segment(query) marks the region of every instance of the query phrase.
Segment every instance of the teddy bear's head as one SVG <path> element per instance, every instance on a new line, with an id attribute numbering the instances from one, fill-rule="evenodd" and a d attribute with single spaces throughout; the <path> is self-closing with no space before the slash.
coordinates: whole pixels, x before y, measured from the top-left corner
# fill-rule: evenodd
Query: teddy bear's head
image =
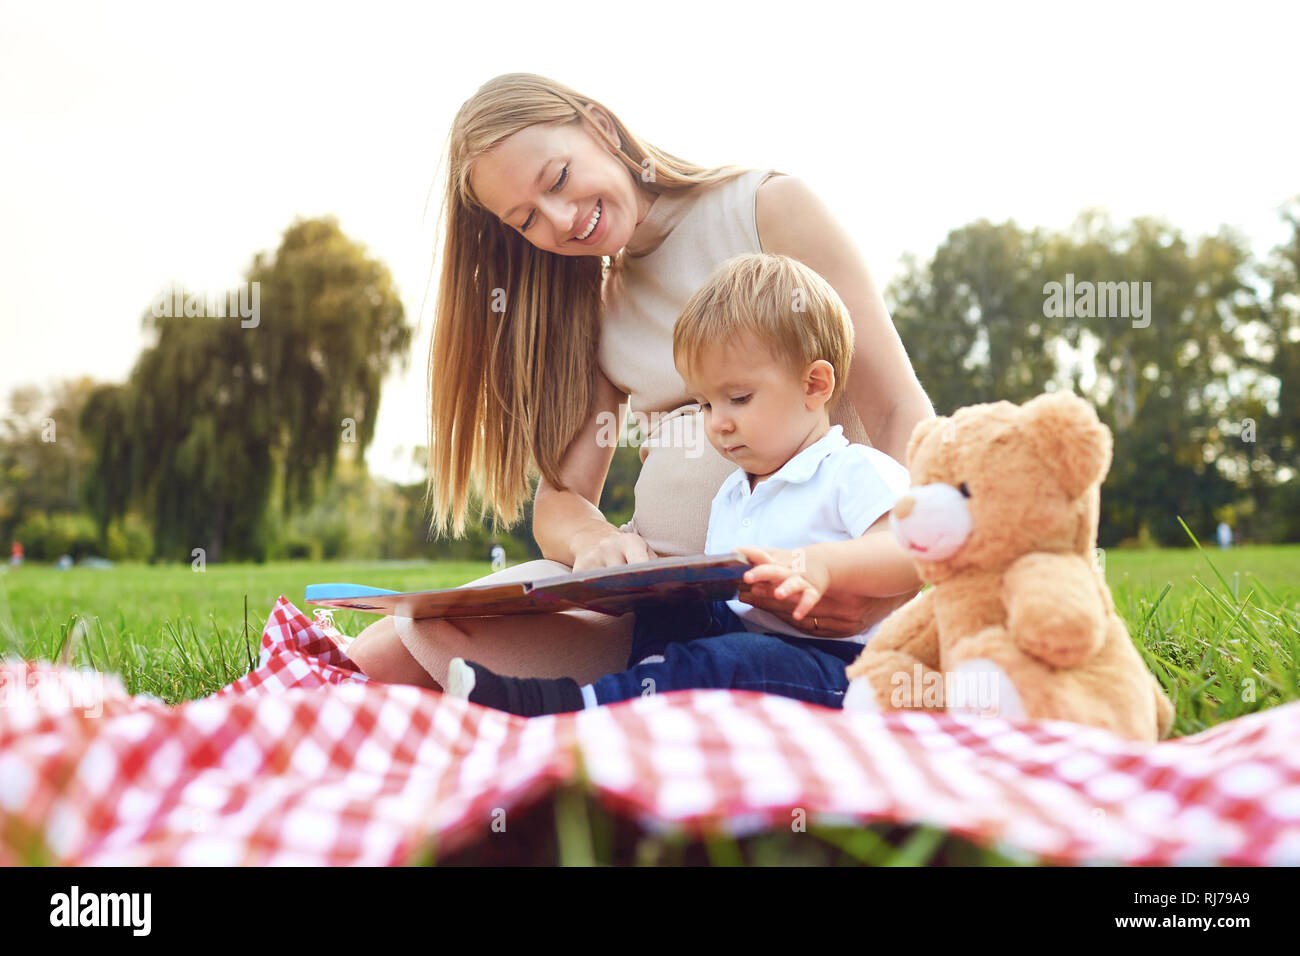
<path id="1" fill-rule="evenodd" d="M 1087 401 L 1069 392 L 1050 392 L 1017 406 L 1006 401 L 968 406 L 948 416 L 919 423 L 910 438 L 907 453 L 913 488 L 896 503 L 889 521 L 896 537 L 916 562 L 921 578 L 934 584 L 964 570 L 998 570 L 1030 551 L 1070 552 L 1090 555 L 1095 547 L 1100 486 L 1111 464 L 1113 437 Z"/>

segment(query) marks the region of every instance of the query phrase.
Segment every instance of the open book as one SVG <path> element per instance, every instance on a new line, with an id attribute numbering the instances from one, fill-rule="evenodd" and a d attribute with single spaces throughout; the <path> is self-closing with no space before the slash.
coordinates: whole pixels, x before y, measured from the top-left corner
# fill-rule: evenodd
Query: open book
<path id="1" fill-rule="evenodd" d="M 736 597 L 744 572 L 752 566 L 739 552 L 726 555 L 705 555 L 666 558 L 544 578 L 416 592 L 400 592 L 352 584 L 334 583 L 311 585 L 306 588 L 305 603 L 412 618 L 451 618 L 540 613 L 583 608 L 616 616 L 632 611 L 639 605 L 702 600 L 727 600 Z"/>

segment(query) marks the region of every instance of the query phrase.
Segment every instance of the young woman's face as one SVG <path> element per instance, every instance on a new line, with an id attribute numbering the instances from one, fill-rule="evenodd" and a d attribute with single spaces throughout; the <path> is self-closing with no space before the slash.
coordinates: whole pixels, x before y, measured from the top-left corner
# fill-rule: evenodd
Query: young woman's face
<path id="1" fill-rule="evenodd" d="M 627 244 L 655 197 L 639 186 L 634 175 L 583 122 L 559 124 L 535 124 L 519 131 L 473 161 L 469 184 L 483 205 L 507 226 L 516 230 L 537 248 L 562 255 L 615 255 Z M 605 128 L 613 133 L 612 123 Z"/>

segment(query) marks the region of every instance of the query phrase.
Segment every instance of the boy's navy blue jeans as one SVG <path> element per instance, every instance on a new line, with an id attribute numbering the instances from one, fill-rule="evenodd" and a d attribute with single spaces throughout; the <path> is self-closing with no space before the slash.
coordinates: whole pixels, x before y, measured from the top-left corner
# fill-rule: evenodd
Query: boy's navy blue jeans
<path id="1" fill-rule="evenodd" d="M 725 601 L 700 601 L 666 605 L 644 606 L 635 612 L 633 641 L 626 671 L 603 676 L 590 684 L 600 705 L 672 690 L 718 688 L 766 692 L 839 709 L 849 682 L 844 669 L 864 650 L 861 643 L 750 632 Z M 658 655 L 664 659 L 643 663 L 646 658 Z"/>

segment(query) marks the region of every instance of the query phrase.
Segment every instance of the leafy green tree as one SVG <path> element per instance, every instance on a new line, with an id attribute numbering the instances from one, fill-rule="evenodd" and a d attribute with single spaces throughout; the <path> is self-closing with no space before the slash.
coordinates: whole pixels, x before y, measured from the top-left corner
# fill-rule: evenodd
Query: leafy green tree
<path id="1" fill-rule="evenodd" d="M 34 386 L 23 386 L 12 391 L 6 413 L 0 417 L 0 541 L 25 540 L 15 532 L 35 512 L 51 516 L 82 511 L 81 488 L 91 464 L 91 453 L 79 429 L 79 415 L 87 397 L 96 387 L 91 379 L 83 377 L 57 383 L 48 392 Z"/>
<path id="2" fill-rule="evenodd" d="M 1300 540 L 1300 195 L 1284 205 L 1280 213 L 1291 235 L 1273 249 L 1259 271 L 1260 292 L 1256 309 L 1245 329 L 1247 346 L 1241 360 L 1247 383 L 1241 416 L 1225 424 L 1233 448 L 1240 452 L 1241 470 L 1256 506 L 1249 518 L 1250 531 L 1263 540 Z"/>
<path id="3" fill-rule="evenodd" d="M 1115 435 L 1114 459 L 1103 492 L 1100 543 L 1107 547 L 1124 540 L 1150 540 L 1169 545 L 1188 545 L 1179 517 L 1203 537 L 1213 532 L 1218 511 L 1240 496 L 1234 476 L 1215 462 L 1224 453 L 1220 421 L 1233 413 L 1235 398 L 1227 385 L 1240 351 L 1241 310 L 1247 308 L 1253 294 L 1245 279 L 1250 253 L 1242 238 L 1227 231 L 1190 241 L 1177 229 L 1154 219 L 1140 218 L 1120 230 L 1098 214 L 1084 214 L 1072 229 L 1051 242 L 1046 265 L 1060 280 L 1067 274 L 1097 290 L 1094 303 L 1062 328 L 1068 345 L 1094 353 L 1092 384 L 1081 388 Z M 1102 283 L 1128 286 L 1127 309 L 1122 295 L 1103 300 Z"/>
<path id="4" fill-rule="evenodd" d="M 248 280 L 260 283 L 267 334 L 257 339 L 252 374 L 267 381 L 274 408 L 275 448 L 283 453 L 285 506 L 308 503 L 313 496 L 310 478 L 318 473 L 331 477 L 342 441 L 354 445 L 360 454 L 373 439 L 382 382 L 396 359 L 408 368 L 412 330 L 404 321 L 403 308 L 387 267 L 366 255 L 364 249 L 342 234 L 333 218 L 300 221 L 287 231 L 273 259 L 257 255 Z"/>
<path id="5" fill-rule="evenodd" d="M 1115 435 L 1115 456 L 1103 493 L 1100 542 L 1150 539 L 1169 544 L 1187 544 L 1178 517 L 1209 532 L 1222 510 L 1240 497 L 1242 489 L 1226 452 L 1223 420 L 1240 416 L 1241 398 L 1229 385 L 1240 354 L 1243 317 L 1249 315 L 1253 293 L 1248 281 L 1249 251 L 1241 238 L 1226 232 L 1191 242 L 1167 225 L 1143 218 L 1119 230 L 1101 213 L 1088 210 L 1065 232 L 1023 231 L 1010 222 L 998 225 L 982 220 L 952 232 L 927 264 L 910 259 L 901 278 L 890 287 L 894 319 L 921 381 L 941 415 L 965 405 L 1000 400 L 1020 403 L 1051 387 L 1070 387 L 1089 398 Z"/>
<path id="6" fill-rule="evenodd" d="M 951 232 L 927 264 L 908 258 L 903 275 L 891 286 L 891 313 L 923 386 L 939 414 L 948 414 L 964 405 L 1001 400 L 1021 402 L 1043 391 L 1055 372 L 1050 347 L 1058 332 L 1043 311 L 1043 237 L 1038 231 L 1024 232 L 1012 222 L 996 224 L 983 219 Z"/>
<path id="7" fill-rule="evenodd" d="M 226 318 L 157 314 L 156 303 L 142 320 L 157 339 L 140 357 L 125 386 L 99 389 L 89 399 L 81 420 L 94 448 L 95 480 L 86 497 L 102 528 L 136 502 L 148 503 L 158 556 L 189 561 L 194 549 L 203 547 L 207 561 L 229 557 L 263 559 L 267 550 L 265 518 L 272 487 L 279 483 L 286 508 L 308 506 L 321 487 L 312 477 L 331 478 L 341 443 L 354 443 L 360 454 L 373 437 L 382 379 L 395 358 L 406 360 L 411 334 L 388 270 L 340 232 L 334 219 L 295 221 L 273 257 L 255 256 L 243 298 L 230 294 L 229 303 L 253 306 L 248 317 L 231 308 Z M 188 304 L 192 295 L 185 290 L 178 298 Z"/>

